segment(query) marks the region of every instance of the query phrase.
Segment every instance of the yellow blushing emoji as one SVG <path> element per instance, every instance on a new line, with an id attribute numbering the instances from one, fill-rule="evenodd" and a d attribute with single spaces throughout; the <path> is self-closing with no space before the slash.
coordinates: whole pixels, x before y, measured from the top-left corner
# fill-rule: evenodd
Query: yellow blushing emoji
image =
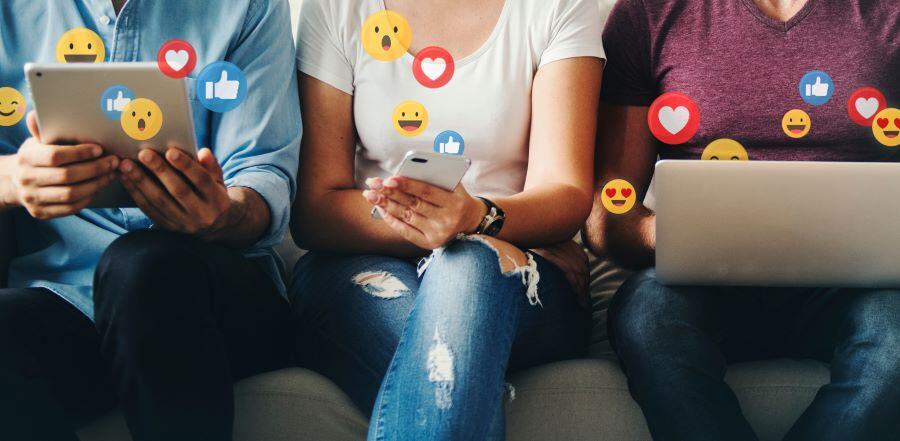
<path id="1" fill-rule="evenodd" d="M 2 87 L 0 90 L 0 126 L 8 127 L 18 124 L 25 115 L 26 107 L 26 102 L 24 96 L 16 89 L 8 87 Z"/>
<path id="2" fill-rule="evenodd" d="M 154 137 L 160 130 L 163 124 L 163 115 L 157 104 L 151 100 L 143 98 L 139 98 L 131 101 L 123 110 L 121 117 L 121 125 L 125 133 L 133 139 L 140 141 L 145 141 Z"/>
<path id="3" fill-rule="evenodd" d="M 878 142 L 888 147 L 895 147 L 900 146 L 900 109 L 894 108 L 886 108 L 879 112 L 873 119 L 872 130 L 875 137 Z"/>
<path id="4" fill-rule="evenodd" d="M 621 179 L 616 179 L 608 182 L 603 188 L 601 195 L 601 203 L 608 211 L 614 214 L 624 214 L 631 210 L 635 204 L 636 200 L 636 196 L 634 188 L 629 182 Z"/>
<path id="5" fill-rule="evenodd" d="M 393 61 L 404 55 L 408 50 L 412 41 L 412 31 L 406 19 L 401 15 L 395 12 L 387 10 L 382 10 L 371 15 L 367 18 L 362 27 L 360 37 L 364 50 L 375 59 L 382 61 Z"/>
<path id="6" fill-rule="evenodd" d="M 419 135 L 426 129 L 429 120 L 427 111 L 421 103 L 414 101 L 405 101 L 396 107 L 392 116 L 392 120 L 395 130 L 402 135 L 407 137 L 411 137 Z"/>
<path id="7" fill-rule="evenodd" d="M 105 61 L 105 44 L 99 35 L 91 30 L 83 27 L 69 30 L 58 40 L 56 51 L 57 61 L 61 63 L 99 63 Z"/>
<path id="8" fill-rule="evenodd" d="M 721 138 L 710 143 L 704 150 L 701 156 L 701 160 L 736 160 L 745 161 L 749 160 L 748 154 L 744 147 L 738 142 L 732 139 L 725 138 Z"/>
<path id="9" fill-rule="evenodd" d="M 785 134 L 790 137 L 796 139 L 802 138 L 808 134 L 811 128 L 811 120 L 809 116 L 804 110 L 794 109 L 786 112 L 782 119 L 782 128 Z"/>

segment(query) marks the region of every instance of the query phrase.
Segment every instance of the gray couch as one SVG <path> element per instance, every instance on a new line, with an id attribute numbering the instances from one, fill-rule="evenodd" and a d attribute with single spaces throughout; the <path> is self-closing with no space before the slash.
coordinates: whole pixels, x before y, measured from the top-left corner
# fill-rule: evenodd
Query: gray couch
<path id="1" fill-rule="evenodd" d="M 607 263 L 600 263 L 595 273 L 594 290 L 597 324 L 591 355 L 588 359 L 554 363 L 512 375 L 509 380 L 515 389 L 515 399 L 507 404 L 509 440 L 610 440 L 621 441 L 650 439 L 640 410 L 629 396 L 625 378 L 615 362 L 608 354 L 608 346 L 604 342 L 604 309 L 609 296 L 625 275 Z M 242 381 L 235 386 L 236 396 L 235 440 L 242 441 L 359 440 L 365 437 L 367 421 L 338 388 L 319 374 L 299 367 L 269 373 Z M 762 440 L 779 440 L 829 377 L 827 366 L 813 361 L 778 360 L 734 365 L 729 370 L 727 379 L 737 393 L 744 411 Z M 115 412 L 80 430 L 82 441 L 130 441 L 121 414 Z M 12 226 L 0 215 L 0 264 L 5 264 L 13 251 L 15 237 Z M 297 251 L 289 242 L 281 250 L 290 260 L 295 260 Z"/>

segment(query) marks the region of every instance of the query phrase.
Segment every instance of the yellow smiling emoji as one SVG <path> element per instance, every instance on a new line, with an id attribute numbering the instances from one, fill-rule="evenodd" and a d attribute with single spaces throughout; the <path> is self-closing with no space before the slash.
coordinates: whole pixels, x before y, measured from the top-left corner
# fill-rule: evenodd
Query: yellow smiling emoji
<path id="1" fill-rule="evenodd" d="M 888 147 L 895 147 L 900 146 L 900 109 L 892 108 L 886 108 L 875 115 L 872 126 L 872 130 L 875 137 L 878 142 Z"/>
<path id="2" fill-rule="evenodd" d="M 736 160 L 745 161 L 749 160 L 748 154 L 744 147 L 738 142 L 734 140 L 726 138 L 722 138 L 711 142 L 704 150 L 701 156 L 701 160 Z"/>
<path id="3" fill-rule="evenodd" d="M 16 89 L 8 87 L 2 87 L 0 90 L 0 126 L 8 127 L 18 124 L 25 115 L 26 107 L 25 97 Z"/>
<path id="4" fill-rule="evenodd" d="M 416 136 L 420 134 L 426 129 L 429 120 L 427 111 L 421 103 L 414 101 L 405 101 L 396 107 L 392 116 L 392 120 L 395 130 L 403 136 L 410 137 Z"/>
<path id="5" fill-rule="evenodd" d="M 622 179 L 615 179 L 607 183 L 603 188 L 601 194 L 601 203 L 608 211 L 614 214 L 624 214 L 631 210 L 635 204 L 636 200 L 636 196 L 634 188 L 629 182 Z"/>
<path id="6" fill-rule="evenodd" d="M 140 141 L 145 141 L 154 137 L 160 130 L 163 124 L 163 115 L 157 104 L 151 100 L 144 98 L 139 98 L 131 101 L 123 110 L 121 117 L 121 125 L 125 133 L 133 139 Z"/>
<path id="7" fill-rule="evenodd" d="M 83 27 L 69 30 L 58 40 L 56 51 L 57 61 L 61 63 L 99 63 L 105 61 L 105 44 L 99 35 L 91 30 Z"/>
<path id="8" fill-rule="evenodd" d="M 408 50 L 412 41 L 412 31 L 406 19 L 398 13 L 386 10 L 382 10 L 369 16 L 364 23 L 361 30 L 361 39 L 364 50 L 375 59 L 382 61 L 393 61 L 404 55 Z"/>
<path id="9" fill-rule="evenodd" d="M 809 116 L 804 110 L 794 109 L 787 112 L 782 119 L 782 128 L 785 134 L 790 137 L 796 139 L 802 138 L 808 134 L 811 128 L 811 120 Z"/>

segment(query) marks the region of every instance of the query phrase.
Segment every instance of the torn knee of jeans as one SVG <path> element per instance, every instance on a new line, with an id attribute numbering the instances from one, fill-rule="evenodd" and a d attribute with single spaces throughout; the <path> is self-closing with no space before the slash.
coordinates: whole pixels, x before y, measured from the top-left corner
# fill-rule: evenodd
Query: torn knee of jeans
<path id="1" fill-rule="evenodd" d="M 501 271 L 505 275 L 510 275 L 519 274 L 522 278 L 522 282 L 526 287 L 526 294 L 531 306 L 542 306 L 538 293 L 538 285 L 540 277 L 534 257 L 531 253 L 527 253 L 515 246 L 507 242 L 489 236 L 479 235 L 471 235 L 469 236 L 460 236 L 458 240 L 476 241 L 486 245 L 496 252 L 498 257 Z"/>
<path id="2" fill-rule="evenodd" d="M 482 235 L 473 235 L 469 236 L 465 236 L 461 239 L 480 242 L 488 246 L 497 253 L 502 274 L 506 274 L 514 272 L 520 268 L 528 265 L 528 257 L 521 249 L 509 243 L 493 237 Z"/>
<path id="3" fill-rule="evenodd" d="M 435 328 L 434 341 L 428 353 L 427 360 L 428 380 L 435 386 L 435 405 L 442 410 L 446 410 L 452 408 L 452 393 L 454 385 L 454 356 L 446 342 L 443 340 L 438 329 Z"/>
<path id="4" fill-rule="evenodd" d="M 388 299 L 392 299 L 400 297 L 409 293 L 409 288 L 397 277 L 385 271 L 369 271 L 355 275 L 352 280 L 353 283 L 359 286 L 367 293 L 379 298 Z"/>
<path id="5" fill-rule="evenodd" d="M 505 385 L 506 387 L 506 394 L 508 398 L 508 402 L 511 403 L 516 399 L 516 390 L 514 386 L 510 383 L 507 382 Z"/>
<path id="6" fill-rule="evenodd" d="M 417 266 L 417 274 L 420 279 L 427 269 L 431 262 L 442 254 L 445 248 L 441 246 L 441 248 L 436 249 L 428 256 L 420 260 Z"/>

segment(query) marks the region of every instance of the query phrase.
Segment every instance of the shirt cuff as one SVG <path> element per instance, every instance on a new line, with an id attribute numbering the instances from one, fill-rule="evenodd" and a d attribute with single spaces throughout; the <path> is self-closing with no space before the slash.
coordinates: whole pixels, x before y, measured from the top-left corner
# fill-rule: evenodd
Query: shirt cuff
<path id="1" fill-rule="evenodd" d="M 273 172 L 261 171 L 245 171 L 226 181 L 226 187 L 244 187 L 252 189 L 264 199 L 268 206 L 270 213 L 270 219 L 269 228 L 260 240 L 251 248 L 273 248 L 282 242 L 290 217 L 290 207 L 292 198 L 289 187 L 284 178 Z"/>

